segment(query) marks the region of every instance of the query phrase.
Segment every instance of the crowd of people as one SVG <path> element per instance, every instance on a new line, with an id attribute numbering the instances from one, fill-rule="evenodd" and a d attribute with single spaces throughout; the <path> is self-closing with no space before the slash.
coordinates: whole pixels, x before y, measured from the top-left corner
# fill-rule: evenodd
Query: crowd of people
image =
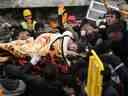
<path id="1" fill-rule="evenodd" d="M 0 96 L 52 96 L 88 96 L 85 90 L 84 90 L 86 86 L 89 61 L 89 57 L 91 56 L 90 52 L 93 48 L 98 55 L 103 63 L 105 71 L 101 74 L 103 75 L 102 96 L 128 96 L 128 60 L 128 43 L 127 45 L 128 37 L 128 25 L 127 18 L 128 20 L 128 15 L 124 16 L 117 11 L 112 9 L 109 9 L 104 16 L 100 18 L 95 22 L 88 20 L 84 18 L 78 23 L 76 16 L 72 14 L 67 10 L 65 8 L 63 4 L 59 4 L 57 14 L 48 17 L 47 24 L 43 24 L 35 20 L 32 13 L 30 9 L 24 9 L 23 14 L 24 20 L 18 24 L 21 26 L 13 26 L 8 23 L 3 23 L 1 29 L 3 33 L 0 34 L 4 34 L 2 39 L 0 36 L 1 41 L 0 46 Z"/>

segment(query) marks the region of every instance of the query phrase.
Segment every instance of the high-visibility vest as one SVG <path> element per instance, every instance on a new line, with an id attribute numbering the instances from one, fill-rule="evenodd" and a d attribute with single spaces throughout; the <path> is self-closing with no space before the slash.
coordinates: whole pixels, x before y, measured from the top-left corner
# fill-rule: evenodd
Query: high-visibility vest
<path id="1" fill-rule="evenodd" d="M 31 26 L 29 26 L 27 22 L 24 21 L 22 22 L 21 23 L 22 28 L 27 30 L 32 29 L 30 30 L 35 30 L 35 27 L 37 23 L 37 21 L 33 20 L 35 21 L 33 21 Z"/>
<path id="2" fill-rule="evenodd" d="M 97 55 L 94 50 L 91 50 L 92 56 L 90 56 L 89 61 L 88 75 L 87 82 L 87 86 L 85 88 L 86 93 L 87 91 L 87 96 L 102 96 L 102 92 L 103 78 L 103 74 L 102 76 L 101 72 L 104 71 L 103 63 L 101 61 Z"/>

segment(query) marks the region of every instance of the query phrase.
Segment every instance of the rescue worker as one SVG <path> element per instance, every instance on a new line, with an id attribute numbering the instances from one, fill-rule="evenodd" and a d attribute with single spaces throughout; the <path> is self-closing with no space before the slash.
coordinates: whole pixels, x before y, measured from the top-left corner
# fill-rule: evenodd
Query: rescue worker
<path id="1" fill-rule="evenodd" d="M 125 30 L 126 28 L 125 29 L 125 24 L 123 20 L 121 20 L 121 18 L 120 13 L 114 10 L 110 11 L 109 10 L 105 16 L 106 22 L 108 27 L 106 28 L 107 40 L 104 40 L 104 43 L 98 47 L 103 46 L 105 47 L 103 48 L 102 49 L 106 48 L 105 49 L 105 50 L 109 49 L 113 51 L 116 56 L 120 56 L 118 57 L 121 58 L 121 61 L 126 62 L 126 59 L 128 55 L 127 46 L 128 48 L 127 43 L 127 42 Z M 128 82 L 121 80 L 124 83 L 122 83 L 124 87 L 124 89 L 126 89 L 124 92 L 124 95 L 122 96 L 127 96 L 127 85 Z M 125 68 L 127 65 L 127 63 L 123 64 L 126 65 Z M 110 62 L 109 64 L 111 64 Z"/>
<path id="2" fill-rule="evenodd" d="M 30 9 L 24 9 L 23 11 L 24 21 L 22 21 L 20 25 L 21 25 L 21 29 L 26 30 L 30 33 L 31 36 L 36 37 L 38 34 L 39 25 L 36 20 L 33 19 L 32 13 Z"/>
<path id="3" fill-rule="evenodd" d="M 112 41 L 110 42 L 112 42 L 110 48 L 111 46 L 111 48 L 117 56 L 119 56 L 124 62 L 127 56 L 128 56 L 127 47 L 128 47 L 127 44 L 127 37 L 125 31 L 126 27 L 125 29 L 125 24 L 123 20 L 121 20 L 121 18 L 120 13 L 116 11 L 111 11 L 113 12 L 108 12 L 106 15 L 106 21 L 108 26 L 107 29 L 108 39 Z"/>

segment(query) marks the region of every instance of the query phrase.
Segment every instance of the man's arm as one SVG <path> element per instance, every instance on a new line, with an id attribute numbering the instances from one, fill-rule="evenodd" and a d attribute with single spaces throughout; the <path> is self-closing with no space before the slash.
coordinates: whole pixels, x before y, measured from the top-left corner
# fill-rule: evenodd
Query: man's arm
<path id="1" fill-rule="evenodd" d="M 63 3 L 62 3 L 58 5 L 58 19 L 59 27 L 60 31 L 64 31 L 64 26 L 62 20 L 63 22 L 62 17 L 65 10 L 64 5 Z"/>
<path id="2" fill-rule="evenodd" d="M 2 64 L 8 60 L 9 58 L 9 56 L 5 56 L 7 57 L 0 57 L 0 65 L 2 62 Z"/>

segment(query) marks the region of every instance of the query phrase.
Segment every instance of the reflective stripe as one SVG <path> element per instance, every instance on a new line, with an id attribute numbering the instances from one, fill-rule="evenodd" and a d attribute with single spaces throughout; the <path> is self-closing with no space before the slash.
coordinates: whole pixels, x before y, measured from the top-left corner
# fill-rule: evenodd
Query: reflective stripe
<path id="1" fill-rule="evenodd" d="M 27 22 L 23 21 L 22 23 L 21 21 L 21 25 L 23 29 L 29 29 L 28 26 Z M 33 21 L 32 25 L 32 29 L 35 30 L 35 27 L 37 23 L 36 21 Z"/>
<path id="2" fill-rule="evenodd" d="M 120 63 L 117 67 L 116 65 L 116 68 L 113 70 L 116 71 L 120 68 L 124 66 L 124 63 Z"/>
<path id="3" fill-rule="evenodd" d="M 124 63 L 120 63 L 119 65 L 115 67 L 115 70 L 110 63 L 109 65 L 108 65 L 111 70 L 112 73 L 116 72 L 118 69 L 124 66 Z"/>

